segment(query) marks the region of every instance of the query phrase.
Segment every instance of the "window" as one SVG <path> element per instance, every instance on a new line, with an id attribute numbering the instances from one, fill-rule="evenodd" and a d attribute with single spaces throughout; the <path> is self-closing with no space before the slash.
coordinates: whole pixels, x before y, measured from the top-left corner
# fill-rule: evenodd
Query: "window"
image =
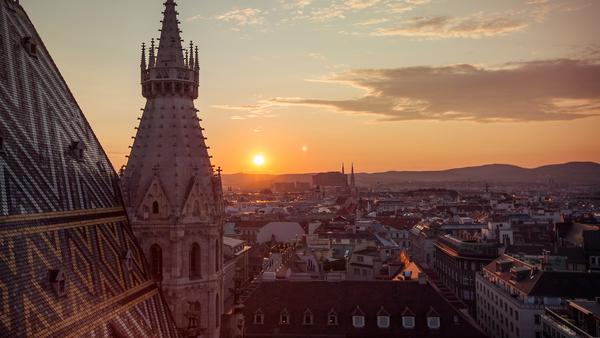
<path id="1" fill-rule="evenodd" d="M 365 326 L 365 320 L 364 316 L 360 315 L 354 315 L 356 316 L 352 316 L 352 322 L 354 327 L 357 328 L 361 328 Z"/>
<path id="2" fill-rule="evenodd" d="M 357 260 L 358 262 L 362 262 L 364 261 L 364 257 L 359 255 L 357 255 Z"/>
<path id="3" fill-rule="evenodd" d="M 254 324 L 259 325 L 265 324 L 264 323 L 264 315 L 261 309 L 258 309 L 254 314 Z"/>
<path id="4" fill-rule="evenodd" d="M 159 205 L 157 201 L 154 201 L 152 205 L 152 213 L 155 214 L 159 214 Z"/>
<path id="5" fill-rule="evenodd" d="M 389 328 L 390 324 L 390 318 L 389 316 L 385 316 L 381 315 L 383 316 L 377 316 L 377 323 L 379 328 Z"/>
<path id="6" fill-rule="evenodd" d="M 64 271 L 61 269 L 52 269 L 48 271 L 48 277 L 49 283 L 57 297 L 62 297 L 66 295 L 66 280 Z"/>
<path id="7" fill-rule="evenodd" d="M 200 278 L 201 276 L 201 250 L 198 244 L 197 243 L 193 243 L 190 250 L 190 279 L 195 278 Z"/>
<path id="8" fill-rule="evenodd" d="M 427 324 L 429 328 L 434 329 L 438 329 L 440 326 L 440 318 L 438 317 L 428 317 L 427 320 Z"/>
<path id="9" fill-rule="evenodd" d="M 159 281 L 162 280 L 162 251 L 161 247 L 157 244 L 153 244 L 150 249 L 151 272 L 154 279 Z"/>
<path id="10" fill-rule="evenodd" d="M 128 272 L 132 271 L 133 267 L 133 254 L 130 248 L 125 253 L 123 257 L 123 263 L 125 267 Z"/>
<path id="11" fill-rule="evenodd" d="M 535 314 L 534 317 L 534 323 L 538 325 L 540 324 L 540 316 L 539 314 Z"/>
<path id="12" fill-rule="evenodd" d="M 328 317 L 328 322 L 327 320 L 328 325 L 338 325 L 338 317 L 336 312 L 333 309 L 329 312 Z"/>
<path id="13" fill-rule="evenodd" d="M 289 323 L 289 314 L 285 308 L 280 314 L 280 324 L 283 325 L 288 325 Z"/>
<path id="14" fill-rule="evenodd" d="M 308 309 L 304 312 L 303 319 L 303 325 L 313 325 L 313 316 L 312 312 Z"/>
<path id="15" fill-rule="evenodd" d="M 84 152 L 84 146 L 82 142 L 78 141 L 72 141 L 68 149 L 69 154 L 76 160 L 78 161 L 82 161 L 83 160 Z"/>
<path id="16" fill-rule="evenodd" d="M 415 318 L 412 316 L 403 316 L 402 319 L 402 324 L 404 328 L 408 328 L 409 329 L 414 328 L 415 324 Z"/>

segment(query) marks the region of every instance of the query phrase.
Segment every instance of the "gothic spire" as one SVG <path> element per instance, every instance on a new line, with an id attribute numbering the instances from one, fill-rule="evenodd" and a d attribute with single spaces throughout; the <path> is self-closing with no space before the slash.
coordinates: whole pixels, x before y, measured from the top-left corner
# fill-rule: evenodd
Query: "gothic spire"
<path id="1" fill-rule="evenodd" d="M 141 60 L 140 66 L 143 70 L 146 69 L 146 60 L 145 47 L 145 43 L 142 43 L 142 47 Z"/>
<path id="2" fill-rule="evenodd" d="M 155 65 L 155 60 L 156 62 L 155 55 L 155 41 L 153 37 L 151 40 L 151 45 L 149 49 L 149 57 L 148 66 L 149 68 L 153 68 Z"/>
<path id="3" fill-rule="evenodd" d="M 177 18 L 176 4 L 174 0 L 166 0 L 165 5 L 164 15 L 162 23 L 161 35 L 159 43 L 157 59 L 157 67 L 184 67 L 184 60 L 179 27 L 179 22 Z"/>
<path id="4" fill-rule="evenodd" d="M 188 67 L 192 69 L 194 68 L 194 54 L 193 56 L 194 51 L 193 47 L 193 43 L 194 42 L 190 41 L 189 54 L 189 62 Z"/>

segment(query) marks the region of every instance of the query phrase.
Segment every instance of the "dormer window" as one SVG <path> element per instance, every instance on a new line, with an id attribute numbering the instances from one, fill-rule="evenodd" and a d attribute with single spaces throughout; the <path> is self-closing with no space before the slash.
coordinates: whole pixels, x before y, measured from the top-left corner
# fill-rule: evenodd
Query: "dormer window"
<path id="1" fill-rule="evenodd" d="M 314 320 L 312 312 L 308 309 L 306 309 L 303 315 L 303 325 L 312 325 L 314 324 Z"/>
<path id="2" fill-rule="evenodd" d="M 389 328 L 390 324 L 390 319 L 389 314 L 385 309 L 384 307 L 381 307 L 379 311 L 377 313 L 377 324 L 379 328 Z"/>
<path id="3" fill-rule="evenodd" d="M 352 322 L 354 327 L 357 328 L 363 328 L 365 325 L 365 317 L 360 315 L 354 315 L 356 316 L 352 316 Z"/>
<path id="4" fill-rule="evenodd" d="M 33 41 L 32 37 L 27 36 L 29 37 L 26 37 L 22 38 L 21 42 L 22 46 L 29 55 L 33 57 L 37 57 L 37 44 Z"/>
<path id="5" fill-rule="evenodd" d="M 264 313 L 259 308 L 254 314 L 254 324 L 259 325 L 265 324 L 264 323 Z"/>
<path id="6" fill-rule="evenodd" d="M 357 306 L 353 312 L 352 315 L 352 323 L 355 328 L 363 328 L 365 325 L 365 313 Z"/>
<path id="7" fill-rule="evenodd" d="M 377 321 L 379 329 L 380 328 L 389 328 L 390 324 L 390 317 L 388 316 L 377 316 Z"/>
<path id="8" fill-rule="evenodd" d="M 57 297 L 62 297 L 66 295 L 66 280 L 64 272 L 62 269 L 52 269 L 48 271 L 48 275 L 49 283 Z"/>
<path id="9" fill-rule="evenodd" d="M 404 328 L 411 329 L 415 327 L 415 318 L 412 316 L 403 316 L 402 319 L 402 324 Z"/>
<path id="10" fill-rule="evenodd" d="M 402 313 L 402 323 L 403 327 L 407 329 L 411 329 L 415 327 L 415 316 L 413 312 L 407 307 L 406 307 L 404 311 Z"/>
<path id="11" fill-rule="evenodd" d="M 327 324 L 330 325 L 338 325 L 338 317 L 336 312 L 332 309 L 329 313 L 328 315 Z"/>
<path id="12" fill-rule="evenodd" d="M 123 263 L 126 269 L 126 271 L 131 271 L 133 268 L 133 254 L 131 250 L 132 249 L 128 249 L 123 256 Z"/>
<path id="13" fill-rule="evenodd" d="M 439 314 L 435 309 L 431 308 L 430 309 L 427 314 L 427 326 L 431 329 L 439 329 L 440 327 L 440 319 Z"/>
<path id="14" fill-rule="evenodd" d="M 69 146 L 68 151 L 71 157 L 76 160 L 78 161 L 82 161 L 84 157 L 84 146 L 82 142 L 78 141 L 72 141 L 70 145 Z"/>
<path id="15" fill-rule="evenodd" d="M 280 314 L 280 325 L 289 325 L 289 322 L 290 320 L 288 311 L 285 308 Z"/>
<path id="16" fill-rule="evenodd" d="M 438 329 L 440 326 L 440 318 L 438 317 L 428 317 L 427 319 L 428 327 L 432 329 Z"/>

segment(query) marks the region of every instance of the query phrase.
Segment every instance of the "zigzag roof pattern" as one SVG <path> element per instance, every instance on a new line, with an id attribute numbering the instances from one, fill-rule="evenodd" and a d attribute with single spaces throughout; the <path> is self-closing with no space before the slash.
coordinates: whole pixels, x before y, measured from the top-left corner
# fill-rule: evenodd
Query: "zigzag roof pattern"
<path id="1" fill-rule="evenodd" d="M 31 336 L 94 336 L 177 337 L 177 332 L 166 304 L 155 283 L 151 280 L 141 249 L 132 233 L 121 201 L 117 176 L 76 101 L 23 8 L 15 0 L 0 0 L 0 336 L 20 337 Z"/>

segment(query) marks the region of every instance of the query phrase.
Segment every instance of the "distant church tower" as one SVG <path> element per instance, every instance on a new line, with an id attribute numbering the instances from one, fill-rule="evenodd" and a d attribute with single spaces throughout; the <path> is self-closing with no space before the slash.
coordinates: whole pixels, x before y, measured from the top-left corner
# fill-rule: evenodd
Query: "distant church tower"
<path id="1" fill-rule="evenodd" d="M 153 39 L 146 58 L 146 46 L 142 46 L 141 71 L 142 94 L 147 100 L 127 164 L 122 175 L 122 190 L 134 233 L 140 242 L 154 277 L 159 282 L 178 327 L 186 337 L 194 336 L 215 338 L 219 336 L 223 297 L 222 248 L 224 213 L 222 188 L 220 170 L 213 171 L 194 102 L 198 96 L 199 78 L 198 50 L 190 41 L 189 50 L 183 50 L 178 24 L 175 0 L 166 0 L 159 45 L 156 49 Z"/>

